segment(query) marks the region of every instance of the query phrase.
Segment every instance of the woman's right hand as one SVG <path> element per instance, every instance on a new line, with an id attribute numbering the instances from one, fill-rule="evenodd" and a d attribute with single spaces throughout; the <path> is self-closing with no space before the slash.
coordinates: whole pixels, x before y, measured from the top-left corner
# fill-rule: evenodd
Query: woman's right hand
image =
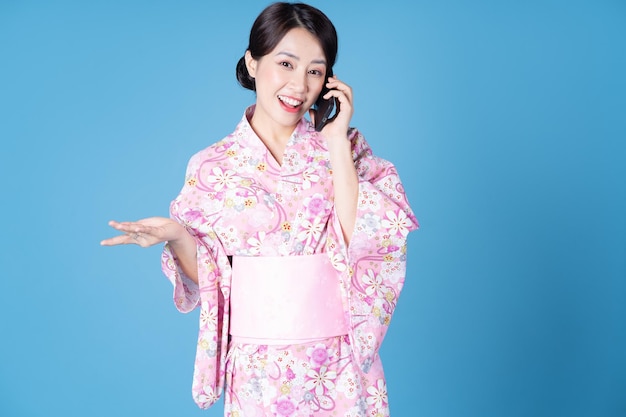
<path id="1" fill-rule="evenodd" d="M 123 233 L 123 234 L 107 239 L 101 241 L 101 245 L 106 246 L 111 246 L 129 244 L 135 244 L 143 247 L 147 247 L 164 242 L 169 241 L 173 242 L 184 238 L 188 233 L 185 228 L 174 220 L 162 217 L 153 217 L 131 222 L 124 222 L 110 221 L 108 224 L 115 229 Z"/>
<path id="2" fill-rule="evenodd" d="M 198 278 L 196 243 L 194 237 L 188 232 L 186 228 L 174 220 L 162 217 L 153 217 L 131 222 L 124 222 L 110 221 L 109 225 L 124 234 L 100 241 L 102 246 L 110 246 L 130 244 L 135 244 L 143 247 L 147 247 L 164 242 L 168 242 L 172 251 L 176 256 L 181 268 L 188 278 L 197 284 Z"/>

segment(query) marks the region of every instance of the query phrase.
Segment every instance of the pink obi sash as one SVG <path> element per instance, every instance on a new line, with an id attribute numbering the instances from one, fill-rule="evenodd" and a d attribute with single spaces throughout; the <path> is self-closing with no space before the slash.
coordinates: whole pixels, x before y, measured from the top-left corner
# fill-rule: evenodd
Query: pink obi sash
<path id="1" fill-rule="evenodd" d="M 345 318 L 341 297 L 338 272 L 334 268 L 325 252 L 317 255 L 274 257 L 233 257 L 230 302 L 230 334 L 235 342 L 259 344 L 294 344 L 347 334 L 348 328 Z"/>

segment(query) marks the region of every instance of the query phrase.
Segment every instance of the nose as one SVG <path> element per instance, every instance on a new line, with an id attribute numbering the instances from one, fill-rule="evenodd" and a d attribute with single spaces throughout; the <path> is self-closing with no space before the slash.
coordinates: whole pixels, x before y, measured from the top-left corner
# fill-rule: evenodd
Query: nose
<path id="1" fill-rule="evenodd" d="M 292 72 L 292 75 L 290 81 L 290 85 L 295 92 L 302 93 L 306 91 L 307 85 L 307 75 L 306 71 L 299 71 L 297 70 Z"/>

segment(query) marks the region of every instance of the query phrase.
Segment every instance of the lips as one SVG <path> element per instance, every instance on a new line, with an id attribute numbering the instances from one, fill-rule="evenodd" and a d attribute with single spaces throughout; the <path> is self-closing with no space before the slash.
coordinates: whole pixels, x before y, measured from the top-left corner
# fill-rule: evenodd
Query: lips
<path id="1" fill-rule="evenodd" d="M 295 109 L 302 105 L 303 101 L 291 97 L 280 95 L 279 94 L 278 98 L 281 103 L 286 106 Z"/>

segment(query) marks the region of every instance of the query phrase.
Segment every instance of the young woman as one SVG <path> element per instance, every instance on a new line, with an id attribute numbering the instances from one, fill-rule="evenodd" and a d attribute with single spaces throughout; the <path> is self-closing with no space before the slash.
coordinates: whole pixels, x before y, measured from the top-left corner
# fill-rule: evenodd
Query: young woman
<path id="1" fill-rule="evenodd" d="M 102 245 L 137 244 L 144 247 L 165 242 L 161 267 L 174 286 L 174 302 L 182 313 L 200 306 L 200 327 L 192 392 L 197 405 L 207 409 L 225 394 L 225 416 L 388 416 L 389 411 L 385 380 L 378 352 L 404 281 L 407 233 L 418 227 L 396 172 L 391 163 L 374 156 L 360 132 L 348 126 L 353 112 L 352 88 L 331 74 L 337 51 L 337 36 L 334 26 L 320 10 L 304 4 L 275 3 L 264 9 L 252 26 L 248 48 L 236 67 L 239 84 L 256 92 L 256 104 L 248 108 L 233 133 L 190 158 L 183 189 L 170 206 L 171 218 L 149 218 L 134 222 L 110 222 L 111 226 L 125 234 L 102 241 Z M 318 115 L 311 109 L 325 86 L 330 90 L 322 97 L 337 100 L 339 111 L 318 133 L 312 125 Z M 304 117 L 309 112 L 312 123 Z"/>

